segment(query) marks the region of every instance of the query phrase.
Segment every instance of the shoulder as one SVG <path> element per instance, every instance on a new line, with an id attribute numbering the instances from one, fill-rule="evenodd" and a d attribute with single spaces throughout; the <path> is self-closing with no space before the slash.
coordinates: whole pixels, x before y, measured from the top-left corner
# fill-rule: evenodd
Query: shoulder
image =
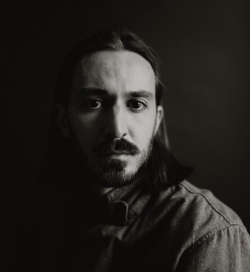
<path id="1" fill-rule="evenodd" d="M 186 199 L 187 204 L 187 208 L 192 210 L 195 213 L 203 217 L 211 217 L 211 223 L 219 223 L 225 226 L 237 224 L 238 225 L 243 226 L 242 222 L 238 215 L 230 208 L 225 204 L 214 196 L 212 192 L 208 190 L 199 188 L 193 185 L 187 181 L 182 181 L 179 185 L 176 191 L 177 195 L 179 193 L 182 197 Z"/>
<path id="2" fill-rule="evenodd" d="M 168 224 L 171 224 L 171 228 L 174 228 L 174 233 L 178 236 L 185 237 L 186 241 L 185 242 L 187 246 L 198 244 L 216 234 L 223 233 L 232 234 L 228 232 L 230 230 L 231 232 L 238 231 L 246 233 L 248 236 L 247 231 L 238 215 L 229 207 L 218 199 L 208 190 L 198 188 L 187 181 L 183 181 L 169 188 L 161 193 L 158 202 L 158 207 L 161 206 L 161 211 L 168 219 Z"/>
<path id="3" fill-rule="evenodd" d="M 179 265 L 179 271 L 207 271 L 213 267 L 214 271 L 249 271 L 250 265 L 249 255 L 250 253 L 250 237 L 239 216 L 230 208 L 215 197 L 210 191 L 198 188 L 185 180 L 176 186 L 172 195 L 172 198 L 177 200 L 179 204 L 180 214 L 179 221 L 178 234 L 184 233 L 185 246 L 183 246 L 183 251 Z"/>

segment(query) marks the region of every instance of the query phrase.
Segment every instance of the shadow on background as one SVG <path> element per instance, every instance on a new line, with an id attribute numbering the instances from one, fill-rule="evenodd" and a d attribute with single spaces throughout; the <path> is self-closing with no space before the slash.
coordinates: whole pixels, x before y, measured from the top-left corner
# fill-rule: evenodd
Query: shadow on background
<path id="1" fill-rule="evenodd" d="M 25 179 L 34 179 L 40 168 L 46 148 L 46 142 L 55 81 L 59 65 L 71 47 L 81 39 L 95 31 L 112 26 L 126 26 L 136 33 L 153 47 L 160 57 L 167 90 L 164 100 L 165 113 L 167 118 L 169 136 L 173 151 L 183 163 L 194 166 L 195 171 L 190 180 L 199 187 L 204 187 L 213 191 L 215 195 L 235 210 L 241 217 L 246 226 L 250 230 L 249 206 L 250 152 L 250 107 L 249 50 L 250 46 L 249 7 L 246 1 L 241 0 L 203 1 L 144 1 L 95 1 L 84 3 L 87 1 L 58 1 L 44 2 L 18 1 L 6 4 L 1 10 L 2 26 L 1 74 L 3 79 L 1 91 L 2 129 L 4 136 L 2 153 L 4 157 L 3 172 L 4 186 L 15 187 L 21 183 L 25 186 Z"/>

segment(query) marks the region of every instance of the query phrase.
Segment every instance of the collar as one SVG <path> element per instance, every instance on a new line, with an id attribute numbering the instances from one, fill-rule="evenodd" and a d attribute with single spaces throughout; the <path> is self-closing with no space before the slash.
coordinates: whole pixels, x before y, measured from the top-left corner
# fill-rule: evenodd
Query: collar
<path id="1" fill-rule="evenodd" d="M 116 188 L 101 196 L 100 195 L 96 197 L 98 214 L 99 219 L 103 222 L 114 225 L 127 225 L 140 216 L 141 213 L 150 195 L 144 191 L 145 187 L 142 180 L 136 180 L 131 184 L 120 188 Z"/>
<path id="2" fill-rule="evenodd" d="M 68 224 L 72 225 L 75 224 L 79 226 L 100 224 L 125 226 L 131 223 L 141 215 L 151 195 L 151 189 L 149 192 L 146 180 L 144 179 L 134 180 L 130 185 L 128 185 L 121 188 L 116 188 L 103 195 L 96 194 L 89 182 L 85 182 L 84 186 L 74 187 L 69 190 L 64 192 L 61 197 L 62 205 L 60 209 L 61 210 L 62 218 L 66 225 Z"/>

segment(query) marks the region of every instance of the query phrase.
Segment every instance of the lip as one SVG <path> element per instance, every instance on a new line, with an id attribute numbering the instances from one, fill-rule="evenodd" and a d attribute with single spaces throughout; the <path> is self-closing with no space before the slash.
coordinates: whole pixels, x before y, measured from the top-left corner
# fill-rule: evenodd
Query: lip
<path id="1" fill-rule="evenodd" d="M 131 155 L 129 153 L 122 151 L 124 152 L 105 152 L 99 153 L 100 155 L 105 156 L 116 156 L 127 155 Z"/>

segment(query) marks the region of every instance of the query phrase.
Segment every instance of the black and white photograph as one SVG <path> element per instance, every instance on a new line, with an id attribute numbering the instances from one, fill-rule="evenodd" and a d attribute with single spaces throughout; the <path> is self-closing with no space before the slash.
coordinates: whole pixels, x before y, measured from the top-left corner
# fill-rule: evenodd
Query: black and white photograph
<path id="1" fill-rule="evenodd" d="M 5 272 L 222 272 L 250 272 L 250 67 L 250 3 L 245 0 L 196 0 L 80 1 L 16 1 L 3 1 L 0 9 L 1 19 L 1 153 L 0 218 L 0 271 Z"/>

